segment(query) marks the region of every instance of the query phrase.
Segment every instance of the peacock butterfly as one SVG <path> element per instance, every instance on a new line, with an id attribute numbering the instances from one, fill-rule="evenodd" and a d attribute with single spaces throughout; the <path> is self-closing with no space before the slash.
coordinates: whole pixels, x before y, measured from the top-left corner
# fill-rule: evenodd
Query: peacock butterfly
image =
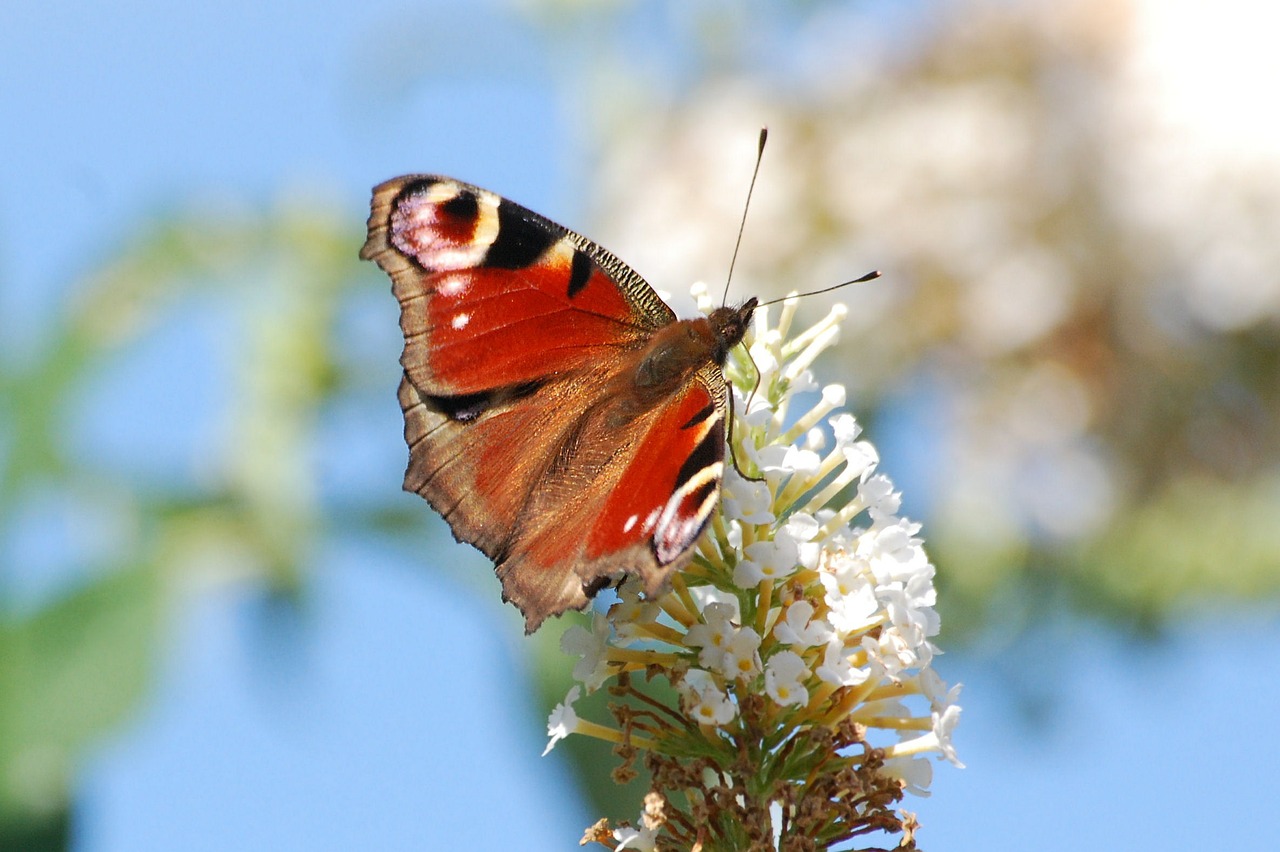
<path id="1" fill-rule="evenodd" d="M 405 340 L 399 396 L 410 455 L 403 488 L 421 495 L 447 520 L 456 538 L 474 545 L 494 561 L 505 599 L 519 608 L 531 633 L 547 618 L 585 605 L 597 591 L 622 574 L 638 575 L 651 595 L 688 561 L 717 504 L 724 467 L 727 385 L 721 371 L 729 350 L 742 340 L 758 300 L 681 321 L 637 273 L 600 245 L 494 193 L 442 176 L 408 175 L 375 186 L 362 258 L 375 261 L 391 278 Z"/>

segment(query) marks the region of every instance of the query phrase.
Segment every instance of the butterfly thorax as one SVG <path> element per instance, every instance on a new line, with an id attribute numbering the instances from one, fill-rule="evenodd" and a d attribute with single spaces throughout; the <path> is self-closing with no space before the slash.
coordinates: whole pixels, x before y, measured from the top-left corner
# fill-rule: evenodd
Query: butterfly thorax
<path id="1" fill-rule="evenodd" d="M 722 367 L 729 350 L 741 341 L 757 301 L 752 299 L 742 306 L 717 308 L 710 316 L 677 321 L 658 329 L 639 353 L 635 368 L 630 373 L 637 401 L 644 404 L 668 395 L 681 387 L 691 375 L 712 362 Z"/>

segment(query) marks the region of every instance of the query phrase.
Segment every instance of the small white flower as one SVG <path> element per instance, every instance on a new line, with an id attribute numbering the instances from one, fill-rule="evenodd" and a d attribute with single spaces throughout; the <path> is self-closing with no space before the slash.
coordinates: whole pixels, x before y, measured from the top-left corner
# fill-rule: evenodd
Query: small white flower
<path id="1" fill-rule="evenodd" d="M 837 687 L 854 686 L 861 684 L 870 676 L 870 672 L 853 666 L 849 661 L 843 638 L 837 636 L 830 641 L 825 648 L 823 662 L 815 671 L 820 679 Z"/>
<path id="2" fill-rule="evenodd" d="M 933 569 L 919 541 L 913 534 L 919 530 L 919 524 L 896 519 L 892 522 L 864 532 L 859 541 L 859 555 L 867 559 L 878 583 L 905 582 L 920 574 L 927 574 L 927 579 L 932 580 Z"/>
<path id="3" fill-rule="evenodd" d="M 825 601 L 829 609 L 827 619 L 837 632 L 846 635 L 862 632 L 875 624 L 882 616 L 875 589 L 868 576 L 869 572 L 861 561 L 842 555 L 829 562 L 826 570 L 820 572 L 820 580 L 825 590 Z"/>
<path id="4" fill-rule="evenodd" d="M 706 619 L 718 618 L 722 617 L 732 623 L 738 623 L 740 619 L 739 602 L 736 595 L 730 592 L 721 590 L 711 586 L 697 586 L 689 589 L 689 593 Z"/>
<path id="5" fill-rule="evenodd" d="M 891 625 L 881 630 L 878 639 L 871 636 L 862 636 L 861 645 L 869 659 L 879 664 L 890 679 L 898 680 L 903 673 L 910 669 L 928 665 L 932 658 L 934 648 L 928 643 L 916 644 Z"/>
<path id="6" fill-rule="evenodd" d="M 919 674 L 917 679 L 923 695 L 928 698 L 934 711 L 939 712 L 957 702 L 962 689 L 962 684 L 956 684 L 949 688 L 933 668 L 925 668 Z"/>
<path id="7" fill-rule="evenodd" d="M 821 524 L 810 514 L 803 512 L 797 512 L 789 517 L 783 526 L 783 530 L 796 542 L 798 549 L 797 563 L 805 568 L 812 569 L 817 567 L 821 554 L 823 542 L 818 539 L 818 535 L 821 529 Z"/>
<path id="8" fill-rule="evenodd" d="M 748 524 L 770 524 L 776 519 L 771 510 L 772 496 L 766 483 L 743 479 L 728 465 L 722 492 L 722 509 L 724 517 L 731 521 L 738 521 Z"/>
<path id="9" fill-rule="evenodd" d="M 853 442 L 840 448 L 846 465 L 846 475 L 851 480 L 865 476 L 878 465 L 879 461 L 878 453 L 872 444 L 864 442 Z M 859 491 L 859 499 L 863 498 L 861 485 Z M 888 487 L 892 488 L 891 481 Z"/>
<path id="10" fill-rule="evenodd" d="M 857 494 L 858 499 L 865 505 L 873 516 L 880 515 L 893 516 L 900 508 L 900 494 L 894 491 L 892 481 L 886 476 L 880 473 L 870 476 L 860 483 Z"/>
<path id="11" fill-rule="evenodd" d="M 929 761 L 921 758 L 908 756 L 888 758 L 884 764 L 882 770 L 887 776 L 899 779 L 904 782 L 905 790 L 921 797 L 929 797 L 930 793 L 928 789 L 932 781 L 933 767 Z"/>
<path id="12" fill-rule="evenodd" d="M 609 675 L 606 658 L 608 643 L 611 633 L 609 621 L 602 613 L 594 613 L 592 619 L 592 629 L 588 630 L 580 625 L 572 625 L 561 635 L 560 648 L 563 653 L 580 657 L 573 670 L 573 677 L 584 685 L 589 693 L 599 688 Z"/>
<path id="13" fill-rule="evenodd" d="M 726 603 L 706 603 L 703 612 L 704 623 L 695 624 L 688 631 L 684 641 L 687 646 L 700 649 L 699 660 L 700 664 L 706 667 L 714 667 L 723 659 L 723 655 L 737 630 L 731 620 L 736 616 L 736 608 Z"/>
<path id="14" fill-rule="evenodd" d="M 764 475 L 767 483 L 775 484 L 792 471 L 786 465 L 786 458 L 791 447 L 774 444 L 769 444 L 758 449 L 753 448 L 750 444 L 745 448 L 751 461 L 756 464 Z"/>
<path id="15" fill-rule="evenodd" d="M 759 541 L 747 546 L 744 554 L 746 558 L 739 562 L 734 571 L 734 583 L 741 588 L 754 588 L 763 580 L 777 580 L 790 575 L 796 570 L 799 560 L 799 549 L 797 543 L 784 529 L 778 531 L 772 540 Z"/>
<path id="16" fill-rule="evenodd" d="M 732 636 L 722 656 L 718 670 L 727 678 L 747 679 L 760 672 L 761 663 L 758 651 L 762 639 L 755 630 L 749 627 L 742 627 Z"/>
<path id="17" fill-rule="evenodd" d="M 802 599 L 794 602 L 787 608 L 785 616 L 775 626 L 773 634 L 780 643 L 806 648 L 824 644 L 830 640 L 833 634 L 832 626 L 820 619 L 812 619 L 815 610 L 813 604 L 806 600 Z"/>
<path id="18" fill-rule="evenodd" d="M 789 382 L 788 391 L 793 395 L 815 391 L 820 388 L 812 372 L 807 369 L 796 370 L 792 368 L 787 370 L 785 377 Z"/>
<path id="19" fill-rule="evenodd" d="M 614 626 L 619 644 L 626 645 L 647 638 L 645 627 L 655 622 L 661 610 L 656 602 L 640 597 L 644 583 L 637 577 L 630 577 L 617 589 L 620 601 L 610 608 L 609 619 Z"/>
<path id="20" fill-rule="evenodd" d="M 844 447 L 852 444 L 861 433 L 861 428 L 852 414 L 843 412 L 829 419 L 835 441 L 838 447 Z"/>
<path id="21" fill-rule="evenodd" d="M 838 408 L 844 406 L 847 401 L 847 392 L 845 387 L 840 384 L 830 384 L 822 388 L 823 405 L 831 409 Z"/>
<path id="22" fill-rule="evenodd" d="M 582 690 L 575 684 L 566 695 L 565 701 L 554 708 L 548 719 L 547 731 L 550 739 L 542 755 L 546 756 L 559 740 L 563 739 L 576 730 L 579 724 L 579 719 L 572 706 L 579 698 Z"/>
<path id="23" fill-rule="evenodd" d="M 932 608 L 919 605 L 904 589 L 892 587 L 882 587 L 877 590 L 877 595 L 889 617 L 889 621 L 898 636 L 912 648 L 923 650 L 928 644 L 928 637 L 936 634 L 940 626 L 939 617 Z"/>
<path id="24" fill-rule="evenodd" d="M 711 673 L 697 669 L 691 669 L 685 673 L 680 689 L 686 700 L 688 714 L 700 724 L 718 726 L 724 726 L 736 716 L 737 707 L 719 687 Z"/>
<path id="25" fill-rule="evenodd" d="M 617 843 L 614 850 L 630 849 L 639 850 L 639 852 L 654 852 L 657 847 L 657 836 L 660 826 L 656 824 L 653 828 L 645 827 L 639 829 L 629 826 L 623 826 L 613 831 L 613 836 Z"/>
<path id="26" fill-rule="evenodd" d="M 953 704 L 941 712 L 932 712 L 933 729 L 932 733 L 938 740 L 938 749 L 943 757 L 957 767 L 964 768 L 964 764 L 959 759 L 956 751 L 952 742 L 952 735 L 959 722 L 962 710 L 960 706 Z"/>
<path id="27" fill-rule="evenodd" d="M 780 464 L 781 468 L 795 475 L 806 477 L 812 476 L 819 470 L 821 463 L 821 458 L 818 453 L 810 449 L 803 448 L 793 445 L 788 445 L 785 453 Z"/>
<path id="28" fill-rule="evenodd" d="M 735 387 L 735 409 L 744 426 L 751 430 L 765 430 L 773 415 L 773 409 L 768 400 L 761 394 L 754 394 L 749 398 Z M 750 454 L 756 448 L 753 442 L 748 441 L 743 448 Z"/>
<path id="29" fill-rule="evenodd" d="M 781 706 L 808 704 L 809 696 L 808 691 L 804 684 L 810 672 L 802 657 L 792 651 L 784 651 L 772 655 L 765 669 L 765 684 L 768 695 Z"/>
<path id="30" fill-rule="evenodd" d="M 886 750 L 886 754 L 896 759 L 910 757 L 933 752 L 960 768 L 965 765 L 959 760 L 952 741 L 952 735 L 961 715 L 962 708 L 957 705 L 951 705 L 941 712 L 931 713 L 932 730 L 922 735 L 905 740 Z"/>

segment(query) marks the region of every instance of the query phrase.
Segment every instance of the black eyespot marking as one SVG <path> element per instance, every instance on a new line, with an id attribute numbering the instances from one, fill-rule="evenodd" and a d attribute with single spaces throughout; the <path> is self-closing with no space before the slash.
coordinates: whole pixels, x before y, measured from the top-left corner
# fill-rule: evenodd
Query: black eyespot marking
<path id="1" fill-rule="evenodd" d="M 474 222 L 479 216 L 479 203 L 475 194 L 467 190 L 463 190 L 456 196 L 444 202 L 440 206 L 443 212 L 451 218 L 467 222 Z"/>
<path id="2" fill-rule="evenodd" d="M 716 408 L 714 401 L 710 401 L 706 406 L 697 412 L 685 423 L 681 427 L 682 430 L 691 428 L 703 422 L 715 412 Z"/>
<path id="3" fill-rule="evenodd" d="M 586 254 L 579 250 L 575 250 L 571 264 L 571 270 L 567 293 L 569 299 L 576 297 L 586 286 L 594 270 L 594 264 Z"/>
<path id="4" fill-rule="evenodd" d="M 498 205 L 498 233 L 485 255 L 484 266 L 508 269 L 520 269 L 531 265 L 560 237 L 527 210 L 504 199 Z"/>

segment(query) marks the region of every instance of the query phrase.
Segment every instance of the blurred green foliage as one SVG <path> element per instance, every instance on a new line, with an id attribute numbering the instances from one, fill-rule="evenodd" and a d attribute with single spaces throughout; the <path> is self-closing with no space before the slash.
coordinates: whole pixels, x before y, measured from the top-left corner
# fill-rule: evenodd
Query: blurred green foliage
<path id="1" fill-rule="evenodd" d="M 299 201 L 268 212 L 175 211 L 142 226 L 115 257 L 68 290 L 57 321 L 35 353 L 0 363 L 0 433 L 6 438 L 0 462 L 0 539 L 9 555 L 32 519 L 31 506 L 66 499 L 72 515 L 100 513 L 107 523 L 61 579 L 38 578 L 39 595 L 0 594 L 0 848 L 61 848 L 65 841 L 66 811 L 78 761 L 85 748 L 137 711 L 164 651 L 166 631 L 183 596 L 232 583 L 249 583 L 289 598 L 304 586 L 310 553 L 324 535 L 349 530 L 421 533 L 421 519 L 394 507 L 395 487 L 366 504 L 322 509 L 312 449 L 325 407 L 343 399 L 384 389 L 371 386 L 370 351 L 339 344 L 338 323 L 368 293 L 389 299 L 377 278 L 356 259 L 360 219 L 342 215 L 330 204 Z M 112 464 L 75 438 L 78 433 L 92 434 L 99 412 L 80 405 L 89 387 L 110 381 L 121 354 L 138 348 L 163 325 L 186 330 L 194 314 L 217 312 L 226 387 L 192 387 L 192 395 L 213 394 L 229 404 L 217 413 L 216 444 L 201 447 L 183 468 L 162 479 Z M 13 589 L 30 566 L 4 565 L 0 577 Z M 144 423 L 166 413 L 141 411 L 130 414 Z"/>

